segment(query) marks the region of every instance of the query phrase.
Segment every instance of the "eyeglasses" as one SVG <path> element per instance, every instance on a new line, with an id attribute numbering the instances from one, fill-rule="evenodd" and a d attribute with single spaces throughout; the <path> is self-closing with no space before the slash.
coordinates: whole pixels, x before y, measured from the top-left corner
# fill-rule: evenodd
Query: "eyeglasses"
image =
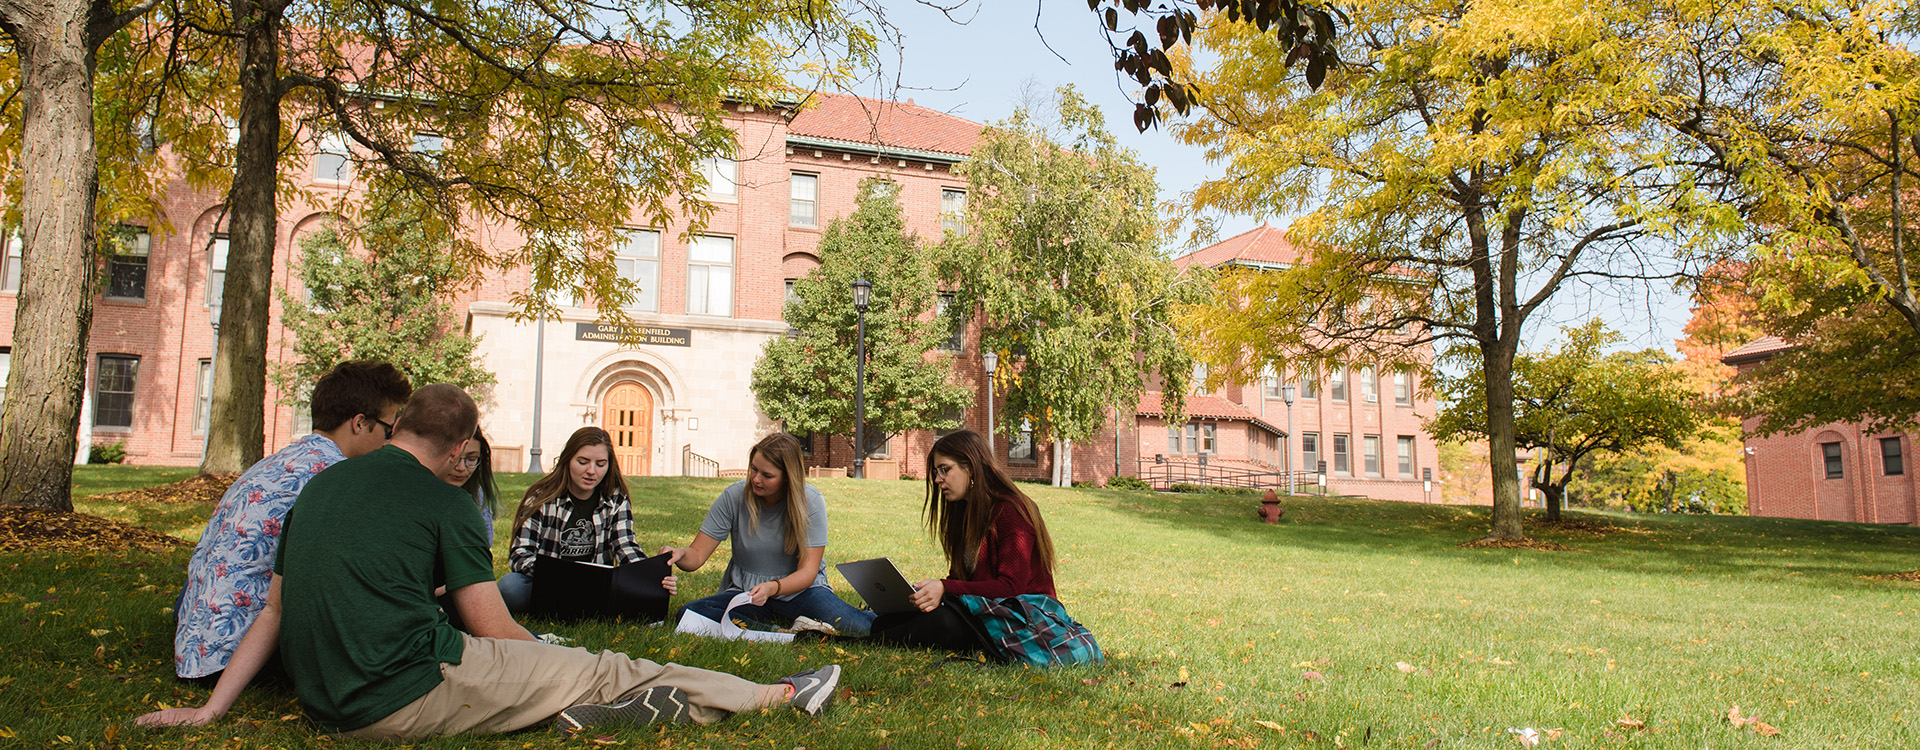
<path id="1" fill-rule="evenodd" d="M 394 429 L 394 425 L 376 417 L 368 416 L 370 420 L 384 428 L 385 434 L 385 439 L 391 440 Z"/>
<path id="2" fill-rule="evenodd" d="M 463 457 L 458 459 L 458 463 L 462 468 L 472 469 L 477 467 L 481 460 L 479 456 Z"/>

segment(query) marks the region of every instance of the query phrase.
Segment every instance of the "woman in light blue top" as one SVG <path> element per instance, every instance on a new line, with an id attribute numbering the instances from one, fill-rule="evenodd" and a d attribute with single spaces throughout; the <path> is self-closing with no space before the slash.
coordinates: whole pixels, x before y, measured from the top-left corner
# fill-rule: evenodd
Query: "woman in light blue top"
<path id="1" fill-rule="evenodd" d="M 687 604 L 684 608 L 717 621 L 723 616 L 728 601 L 743 591 L 751 594 L 752 602 L 733 610 L 737 618 L 766 623 L 785 623 L 802 616 L 830 624 L 843 635 L 866 635 L 875 615 L 844 602 L 829 587 L 823 554 L 829 540 L 824 495 L 806 484 L 799 439 L 779 432 L 760 440 L 749 453 L 749 477 L 726 488 L 715 501 L 690 546 L 662 548 L 681 570 L 692 572 L 703 566 L 722 541 L 732 538 L 732 558 L 723 577 L 719 593 Z"/>

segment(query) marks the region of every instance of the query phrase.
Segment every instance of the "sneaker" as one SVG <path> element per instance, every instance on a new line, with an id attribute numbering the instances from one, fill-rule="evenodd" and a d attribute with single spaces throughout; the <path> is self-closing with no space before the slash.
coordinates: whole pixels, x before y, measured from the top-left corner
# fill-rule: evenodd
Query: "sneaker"
<path id="1" fill-rule="evenodd" d="M 548 644 L 566 647 L 570 647 L 576 645 L 576 641 L 572 639 L 549 632 L 550 633 L 543 633 L 535 634 L 535 639 Z"/>
<path id="2" fill-rule="evenodd" d="M 842 669 L 837 665 L 829 665 L 821 668 L 800 672 L 782 679 L 780 683 L 792 685 L 794 689 L 794 694 L 788 704 L 809 715 L 820 715 L 833 699 Z"/>
<path id="3" fill-rule="evenodd" d="M 611 704 L 580 704 L 563 710 L 555 717 L 555 728 L 570 734 L 596 726 L 633 725 L 660 722 L 678 723 L 690 719 L 689 696 L 683 689 L 670 686 L 655 686 L 644 690 L 625 700 Z"/>
<path id="4" fill-rule="evenodd" d="M 831 624 L 803 616 L 795 618 L 789 630 L 794 633 L 813 632 L 819 632 L 829 635 L 839 635 L 838 630 Z"/>

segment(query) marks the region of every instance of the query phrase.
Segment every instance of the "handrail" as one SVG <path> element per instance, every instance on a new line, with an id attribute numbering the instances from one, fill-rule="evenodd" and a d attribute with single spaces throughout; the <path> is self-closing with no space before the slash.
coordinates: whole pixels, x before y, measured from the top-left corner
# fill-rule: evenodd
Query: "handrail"
<path id="1" fill-rule="evenodd" d="M 1289 471 L 1261 471 L 1240 467 L 1219 465 L 1204 461 L 1141 459 L 1137 477 L 1157 490 L 1166 490 L 1177 483 L 1207 486 L 1286 489 L 1288 485 Z M 1295 492 L 1318 491 L 1316 473 L 1308 471 L 1291 471 Z"/>
<path id="2" fill-rule="evenodd" d="M 698 477 L 717 477 L 719 466 L 717 460 L 694 453 L 690 444 L 683 445 L 682 458 L 683 476 Z"/>

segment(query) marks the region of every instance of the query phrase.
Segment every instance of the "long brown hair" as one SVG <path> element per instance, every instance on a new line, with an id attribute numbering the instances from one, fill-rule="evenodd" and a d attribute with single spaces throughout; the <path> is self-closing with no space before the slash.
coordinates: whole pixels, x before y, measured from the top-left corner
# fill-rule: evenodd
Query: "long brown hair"
<path id="1" fill-rule="evenodd" d="M 804 465 L 799 439 L 789 434 L 782 432 L 768 435 L 753 446 L 749 454 L 749 463 L 756 456 L 762 456 L 783 472 L 783 485 L 785 498 L 786 521 L 784 551 L 789 554 L 798 554 L 807 537 L 808 527 Z M 748 499 L 747 506 L 750 532 L 757 534 L 759 527 L 759 499 L 752 496 L 749 482 L 747 493 Z"/>
<path id="2" fill-rule="evenodd" d="M 996 534 L 992 521 L 998 502 L 1012 502 L 1035 531 L 1038 550 L 1045 570 L 1050 574 L 1054 569 L 1055 553 L 1048 529 L 1034 502 L 1015 485 L 1002 465 L 992 456 L 982 435 L 963 429 L 939 439 L 931 448 L 926 459 L 927 516 L 930 532 L 940 540 L 950 564 L 950 578 L 964 579 L 972 575 L 983 539 Z M 935 479 L 935 456 L 951 457 L 969 473 L 970 481 L 964 499 L 952 502 L 944 501 Z"/>
<path id="3" fill-rule="evenodd" d="M 528 488 L 523 496 L 516 514 L 513 528 L 517 529 L 542 506 L 561 497 L 568 490 L 568 473 L 571 462 L 579 451 L 586 447 L 597 445 L 606 446 L 608 451 L 608 470 L 595 488 L 596 494 L 606 496 L 614 494 L 628 495 L 628 488 L 612 450 L 613 442 L 608 432 L 600 427 L 588 426 L 577 430 L 570 436 L 552 469 Z"/>

